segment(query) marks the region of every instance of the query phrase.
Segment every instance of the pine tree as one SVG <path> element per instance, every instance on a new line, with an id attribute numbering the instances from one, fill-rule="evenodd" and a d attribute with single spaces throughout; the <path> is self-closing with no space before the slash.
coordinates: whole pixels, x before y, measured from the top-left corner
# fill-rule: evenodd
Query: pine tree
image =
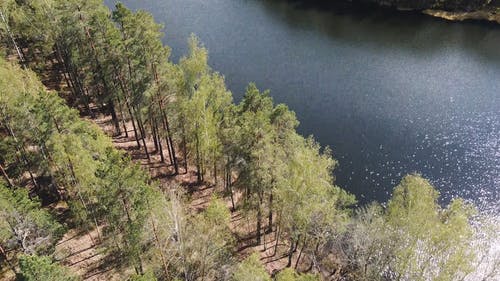
<path id="1" fill-rule="evenodd" d="M 186 112 L 186 128 L 187 138 L 193 141 L 188 142 L 188 148 L 195 156 L 195 160 L 197 171 L 198 181 L 202 182 L 208 169 L 211 169 L 216 177 L 218 167 L 222 154 L 222 144 L 220 138 L 221 134 L 220 130 L 226 109 L 231 102 L 231 94 L 226 90 L 224 80 L 221 76 L 217 74 L 206 75 L 201 78 L 198 88 L 190 99 L 184 104 Z"/>
<path id="2" fill-rule="evenodd" d="M 121 257 L 133 265 L 137 274 L 144 274 L 144 263 L 142 258 L 145 246 L 144 236 L 146 227 L 150 218 L 153 199 L 158 196 L 157 191 L 153 187 L 148 184 L 148 176 L 136 165 L 132 165 L 129 159 L 123 157 L 122 153 L 113 149 L 108 149 L 105 159 L 98 167 L 96 174 L 98 175 L 100 188 L 97 192 L 98 206 L 103 214 L 108 226 L 108 231 L 107 235 L 110 239 L 111 247 L 115 247 L 123 256 Z"/>
<path id="3" fill-rule="evenodd" d="M 25 189 L 18 188 L 11 190 L 0 184 L 0 217 L 2 218 L 0 224 L 0 244 L 2 259 L 15 271 L 14 265 L 16 261 L 10 261 L 6 251 L 12 250 L 16 253 L 33 254 L 50 254 L 53 250 L 56 241 L 62 237 L 63 231 L 63 227 L 58 223 L 54 219 L 46 210 L 42 209 L 40 204 L 36 199 L 32 200 Z"/>
<path id="4" fill-rule="evenodd" d="M 43 281 L 47 280 L 56 281 L 77 281 L 81 279 L 69 273 L 69 270 L 58 264 L 53 262 L 49 257 L 45 256 L 29 256 L 28 255 L 20 257 L 20 273 L 17 280 L 24 281 Z"/>
<path id="5" fill-rule="evenodd" d="M 192 112 L 189 112 L 190 103 L 189 102 L 198 88 L 202 77 L 209 72 L 208 61 L 208 52 L 199 42 L 198 38 L 193 35 L 192 34 L 188 41 L 189 49 L 190 50 L 189 55 L 181 58 L 179 62 L 179 66 L 182 71 L 182 75 L 180 89 L 176 97 L 179 110 L 178 114 L 177 127 L 181 134 L 181 139 L 184 161 L 184 169 L 187 174 L 188 162 L 188 153 L 187 149 L 188 143 L 187 126 L 193 126 L 193 124 L 188 124 L 187 120 Z M 198 181 L 201 181 L 201 174 L 198 172 Z M 196 159 L 199 159 L 198 155 L 195 155 Z M 198 162 L 196 166 L 200 166 Z"/>
<path id="6" fill-rule="evenodd" d="M 317 276 L 310 274 L 299 274 L 291 269 L 289 267 L 278 273 L 275 279 L 277 281 L 316 281 L 320 280 Z"/>
<path id="7" fill-rule="evenodd" d="M 257 212 L 256 217 L 257 228 L 256 243 L 260 244 L 265 200 L 265 196 L 272 188 L 274 179 L 272 173 L 273 165 L 277 165 L 274 161 L 273 147 L 274 131 L 270 122 L 270 118 L 273 108 L 273 103 L 268 91 L 261 93 L 254 84 L 250 84 L 247 88 L 246 93 L 244 98 L 238 107 L 240 117 L 239 118 L 240 134 L 238 138 L 238 144 L 240 156 L 243 160 L 240 166 L 239 177 L 239 185 L 244 188 L 245 195 L 245 202 L 249 208 L 255 208 Z"/>
<path id="8" fill-rule="evenodd" d="M 261 263 L 259 259 L 259 255 L 255 253 L 248 257 L 243 261 L 239 264 L 238 264 L 234 273 L 231 280 L 236 281 L 271 281 L 270 277 Z"/>
<path id="9" fill-rule="evenodd" d="M 289 239 L 288 266 L 292 265 L 293 254 L 300 249 L 295 266 L 299 264 L 302 252 L 309 247 L 315 248 L 329 238 L 328 236 L 342 229 L 350 216 L 346 207 L 355 203 L 354 197 L 338 187 L 333 185 L 332 171 L 336 163 L 331 157 L 329 149 L 321 154 L 319 145 L 311 139 L 304 140 L 300 137 L 296 139 L 295 149 L 291 154 L 291 158 L 288 164 L 286 182 L 276 192 L 278 197 L 281 226 Z"/>
<path id="10" fill-rule="evenodd" d="M 174 168 L 174 174 L 179 174 L 179 166 L 177 158 L 177 148 L 173 140 L 180 134 L 174 134 L 173 125 L 177 122 L 172 122 L 172 117 L 176 117 L 178 111 L 176 94 L 180 91 L 180 82 L 182 73 L 178 66 L 168 62 L 164 61 L 159 63 L 155 69 L 156 73 L 155 77 L 155 81 L 145 93 L 147 100 L 147 115 L 149 116 L 153 133 L 153 137 L 160 153 L 162 162 L 165 162 L 163 150 L 163 141 L 165 141 L 170 163 Z"/>

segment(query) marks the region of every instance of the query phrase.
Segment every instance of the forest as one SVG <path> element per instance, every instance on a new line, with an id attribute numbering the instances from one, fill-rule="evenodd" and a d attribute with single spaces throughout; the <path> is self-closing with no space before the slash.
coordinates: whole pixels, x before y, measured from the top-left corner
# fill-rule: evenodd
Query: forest
<path id="1" fill-rule="evenodd" d="M 236 104 L 223 75 L 210 67 L 208 51 L 195 35 L 188 38 L 189 50 L 177 63 L 170 59 L 171 49 L 162 43 L 164 28 L 147 11 L 132 11 L 119 2 L 111 11 L 99 0 L 3 0 L 0 4 L 0 212 L 0 280 L 42 281 L 105 280 L 151 281 L 156 280 L 306 281 L 325 280 L 495 280 L 500 276 L 500 257 L 489 255 L 499 231 L 497 224 L 488 222 L 472 203 L 457 197 L 443 206 L 439 193 L 428 180 L 416 173 L 404 176 L 395 188 L 389 201 L 360 206 L 353 195 L 336 185 L 333 171 L 338 165 L 330 148 L 321 146 L 312 136 L 305 137 L 296 132 L 299 123 L 295 113 L 284 104 L 275 104 L 269 90 L 261 90 L 253 83 L 249 83 L 242 100 Z"/>

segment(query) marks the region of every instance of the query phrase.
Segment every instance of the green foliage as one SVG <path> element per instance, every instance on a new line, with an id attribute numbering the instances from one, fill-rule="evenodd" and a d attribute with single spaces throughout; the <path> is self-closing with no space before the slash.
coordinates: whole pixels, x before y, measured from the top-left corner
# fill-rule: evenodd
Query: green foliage
<path id="1" fill-rule="evenodd" d="M 332 174 L 333 167 L 336 163 L 330 156 L 328 152 L 321 154 L 319 145 L 310 139 L 306 140 L 298 139 L 296 149 L 291 156 L 287 173 L 286 182 L 282 189 L 278 190 L 278 196 L 281 202 L 283 217 L 285 224 L 291 231 L 299 233 L 310 233 L 319 230 L 318 227 L 328 225 L 332 223 L 344 221 L 348 220 L 348 214 L 343 211 L 345 207 L 355 203 L 354 197 L 348 194 L 340 188 L 333 185 Z"/>
<path id="2" fill-rule="evenodd" d="M 149 273 L 145 273 L 147 274 L 139 275 L 135 275 L 129 278 L 128 281 L 155 281 L 159 280 L 153 275 L 155 274 Z"/>
<path id="3" fill-rule="evenodd" d="M 178 106 L 178 115 L 176 127 L 182 132 L 182 141 L 187 147 L 190 159 L 195 161 L 199 181 L 203 181 L 207 171 L 211 170 L 216 178 L 218 168 L 222 167 L 224 132 L 227 128 L 225 122 L 232 105 L 232 95 L 226 88 L 224 77 L 217 73 L 213 73 L 207 65 L 208 52 L 199 42 L 193 34 L 189 40 L 190 53 L 182 58 L 178 64 L 182 75 L 176 85 L 178 89 L 175 102 Z"/>
<path id="4" fill-rule="evenodd" d="M 131 91 L 129 98 L 133 106 L 144 103 L 144 93 L 155 78 L 159 65 L 164 64 L 167 60 L 170 54 L 170 49 L 162 44 L 161 39 L 163 35 L 161 31 L 162 26 L 156 23 L 151 15 L 144 11 L 133 12 L 129 10 L 123 4 L 117 3 L 116 9 L 113 13 L 113 20 L 118 24 L 123 40 L 119 42 L 122 54 L 122 61 L 117 65 L 128 68 L 121 71 L 128 74 L 128 87 Z"/>
<path id="5" fill-rule="evenodd" d="M 231 264 L 232 256 L 232 249 L 234 241 L 229 225 L 230 219 L 230 214 L 228 209 L 220 199 L 213 199 L 210 203 L 206 211 L 191 218 L 186 226 L 183 255 L 186 259 L 184 265 L 184 272 L 192 280 L 220 280 L 225 274 L 227 265 Z M 189 235 L 189 233 L 196 233 L 196 235 Z"/>
<path id="6" fill-rule="evenodd" d="M 236 269 L 233 274 L 232 279 L 234 281 L 271 281 L 269 274 L 268 274 L 260 261 L 258 253 L 254 253 L 239 264 L 237 265 Z"/>
<path id="7" fill-rule="evenodd" d="M 183 108 L 185 110 L 186 134 L 188 140 L 188 147 L 195 156 L 199 176 L 201 181 L 206 171 L 207 167 L 213 167 L 213 163 L 217 161 L 221 156 L 222 145 L 220 137 L 220 130 L 223 117 L 226 109 L 232 101 L 231 93 L 225 87 L 224 78 L 217 74 L 202 76 L 197 89 L 191 97 L 184 103 Z"/>
<path id="8" fill-rule="evenodd" d="M 19 250 L 25 254 L 46 253 L 51 252 L 55 243 L 62 237 L 63 229 L 46 210 L 42 209 L 39 202 L 30 199 L 28 193 L 25 189 L 19 189 L 11 190 L 0 184 L 0 245 L 6 245 L 15 250 Z"/>
<path id="9" fill-rule="evenodd" d="M 240 176 L 249 196 L 253 196 L 262 195 L 263 190 L 271 188 L 273 159 L 274 154 L 272 153 L 273 129 L 270 121 L 270 117 L 273 107 L 273 102 L 269 95 L 269 91 L 260 92 L 254 84 L 250 84 L 247 88 L 244 98 L 238 107 L 239 113 L 239 125 L 240 129 L 238 143 L 240 157 L 245 160 L 240 170 Z"/>
<path id="10" fill-rule="evenodd" d="M 316 276 L 312 274 L 299 274 L 292 269 L 288 268 L 287 268 L 278 273 L 275 279 L 277 281 L 319 281 L 320 279 Z"/>
<path id="11" fill-rule="evenodd" d="M 42 88 L 42 85 L 32 72 L 22 70 L 0 58 L 0 125 L 6 134 L 0 140 L 3 152 L 0 161 L 5 166 L 8 171 L 14 170 L 13 175 L 18 177 L 23 171 L 29 170 L 34 172 L 39 169 L 46 167 L 40 163 L 41 159 L 31 151 L 26 149 L 27 145 L 32 144 L 38 144 L 40 135 L 38 133 L 43 126 L 43 124 L 34 113 L 38 95 Z"/>
<path id="12" fill-rule="evenodd" d="M 208 52 L 200 43 L 197 37 L 193 33 L 188 41 L 189 49 L 189 55 L 181 58 L 179 62 L 179 65 L 183 72 L 182 87 L 183 93 L 182 91 L 181 95 L 187 98 L 191 97 L 198 86 L 202 77 L 209 72 L 208 59 Z"/>
<path id="13" fill-rule="evenodd" d="M 441 208 L 437 202 L 439 194 L 428 181 L 417 175 L 410 175 L 403 178 L 400 184 L 395 188 L 386 210 L 375 204 L 361 210 L 357 215 L 346 235 L 347 240 L 346 247 L 343 251 L 347 255 L 346 259 L 355 267 L 351 269 L 354 280 L 385 280 L 384 277 L 393 280 L 461 280 L 471 271 L 474 260 L 474 250 L 469 244 L 473 237 L 474 232 L 469 222 L 475 212 L 474 208 L 460 199 L 453 200 L 447 208 Z"/>
<path id="14" fill-rule="evenodd" d="M 103 238 L 110 238 L 126 260 L 140 268 L 142 263 L 140 259 L 144 245 L 144 227 L 151 210 L 148 204 L 156 196 L 154 189 L 148 184 L 149 178 L 143 170 L 134 165 L 112 146 L 110 139 L 95 125 L 80 119 L 75 111 L 68 108 L 59 97 L 52 93 L 45 92 L 35 78 L 31 77 L 31 73 L 4 64 L 0 71 L 9 70 L 5 78 L 11 78 L 12 81 L 0 80 L 1 84 L 18 86 L 18 89 L 25 89 L 25 96 L 16 94 L 16 90 L 10 86 L 4 88 L 5 93 L 0 100 L 3 120 L 12 120 L 13 115 L 31 126 L 25 126 L 20 122 L 12 122 L 12 131 L 11 138 L 18 146 L 9 146 L 11 153 L 23 156 L 27 151 L 19 148 L 28 145 L 40 148 L 30 150 L 41 154 L 39 158 L 28 158 L 27 163 L 42 167 L 45 170 L 33 170 L 40 174 L 46 173 L 51 179 L 52 184 L 67 198 L 76 222 L 84 229 L 96 227 L 102 222 L 106 222 L 110 230 Z M 50 246 L 54 242 L 44 217 L 31 209 L 41 212 L 39 205 L 32 207 L 18 218 L 11 214 L 12 210 L 5 210 L 7 217 L 13 217 L 11 224 L 20 221 L 21 231 L 30 230 L 30 236 L 15 241 L 23 241 L 23 251 L 29 253 L 39 252 Z M 25 82 L 14 76 L 15 72 L 28 76 Z M 23 107 L 18 106 L 22 101 Z M 32 168 L 28 165 L 25 169 Z"/>
<path id="15" fill-rule="evenodd" d="M 290 244 L 289 257 L 289 265 L 291 265 L 293 250 L 301 243 L 302 249 L 312 254 L 317 260 L 321 261 L 318 250 L 321 245 L 325 247 L 338 233 L 343 231 L 350 215 L 347 207 L 355 203 L 354 197 L 338 187 L 333 185 L 332 170 L 336 162 L 331 157 L 327 149 L 324 153 L 320 153 L 320 147 L 311 139 L 304 140 L 300 137 L 296 137 L 294 150 L 290 153 L 284 182 L 276 191 L 278 201 L 277 206 L 280 217 L 280 223 Z"/>
<path id="16" fill-rule="evenodd" d="M 152 247 L 148 247 L 145 257 L 151 260 L 150 269 L 153 272 L 162 272 L 156 277 L 161 277 L 166 280 L 174 280 L 182 274 L 183 259 L 180 253 L 183 248 L 184 236 L 187 224 L 186 211 L 180 199 L 173 193 L 164 196 L 155 192 L 155 196 L 151 198 L 148 204 L 151 210 L 151 215 L 145 222 L 144 241 L 151 241 Z"/>
<path id="17" fill-rule="evenodd" d="M 45 256 L 33 256 L 25 255 L 20 258 L 19 264 L 20 272 L 18 276 L 17 280 L 22 281 L 44 281 L 48 280 L 53 281 L 77 281 L 81 279 L 70 274 L 68 270 L 62 266 L 58 264 L 53 262 L 49 257 Z"/>
<path id="18" fill-rule="evenodd" d="M 225 228 L 229 227 L 231 218 L 231 214 L 225 202 L 221 199 L 213 197 L 210 203 L 206 209 L 203 213 L 204 218 L 207 222 L 209 224 L 216 226 Z"/>
<path id="19" fill-rule="evenodd" d="M 137 268 L 141 268 L 141 254 L 143 250 L 143 242 L 145 227 L 148 219 L 151 213 L 151 205 L 148 204 L 157 196 L 162 196 L 148 184 L 148 175 L 137 165 L 131 164 L 129 159 L 123 157 L 123 153 L 111 148 L 107 150 L 105 161 L 97 167 L 97 174 L 100 188 L 96 191 L 97 202 L 100 212 L 108 223 L 108 230 L 107 235 L 112 238 L 112 243 L 118 246 L 125 258 Z"/>
<path id="20" fill-rule="evenodd" d="M 228 266 L 232 263 L 232 252 L 234 240 L 229 228 L 230 214 L 224 202 L 219 199 L 214 198 L 205 211 L 195 215 L 189 215 L 178 195 L 171 193 L 168 200 L 164 198 L 153 201 L 154 210 L 149 225 L 150 240 L 154 241 L 155 246 L 151 249 L 150 254 L 157 264 L 155 271 L 162 272 L 165 279 L 172 280 L 188 278 L 188 280 L 222 280 L 228 270 Z"/>
<path id="21" fill-rule="evenodd" d="M 18 41 L 25 41 L 30 42 L 30 48 L 24 52 L 25 58 L 29 63 L 31 67 L 38 70 L 42 70 L 45 66 L 44 58 L 51 54 L 53 45 L 57 39 L 59 27 L 56 19 L 55 12 L 57 1 L 51 0 L 46 0 L 42 1 L 36 0 L 29 0 L 27 1 L 16 1 L 17 4 L 8 18 L 11 29 L 16 35 Z"/>
<path id="22" fill-rule="evenodd" d="M 372 280 L 383 280 L 386 271 L 394 258 L 394 253 L 396 245 L 391 229 L 387 226 L 383 207 L 377 203 L 371 203 L 370 205 L 362 207 L 357 210 L 354 217 L 348 226 L 348 228 L 341 240 L 343 247 L 341 251 L 345 255 L 341 258 L 349 265 L 349 280 L 371 281 Z"/>
<path id="23" fill-rule="evenodd" d="M 397 234 L 398 247 L 395 253 L 397 257 L 393 270 L 400 276 L 404 276 L 413 280 L 453 280 L 465 275 L 472 270 L 471 265 L 473 258 L 466 243 L 472 239 L 473 231 L 469 223 L 469 219 L 475 213 L 474 208 L 460 199 L 453 200 L 447 209 L 442 209 L 437 202 L 439 194 L 429 182 L 417 175 L 410 175 L 405 177 L 395 189 L 387 208 L 387 223 Z"/>
<path id="24" fill-rule="evenodd" d="M 272 279 L 265 269 L 261 262 L 258 254 L 254 253 L 241 262 L 236 266 L 232 276 L 231 280 L 236 281 L 269 281 L 274 280 L 279 281 L 320 281 L 319 277 L 313 274 L 300 274 L 290 268 L 287 268 L 279 272 L 274 279 Z"/>

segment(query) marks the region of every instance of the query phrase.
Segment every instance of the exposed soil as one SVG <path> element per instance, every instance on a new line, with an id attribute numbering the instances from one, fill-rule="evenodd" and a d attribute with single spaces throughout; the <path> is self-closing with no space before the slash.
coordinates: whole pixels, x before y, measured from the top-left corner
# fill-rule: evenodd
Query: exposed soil
<path id="1" fill-rule="evenodd" d="M 138 163 L 151 174 L 151 178 L 158 181 L 160 188 L 166 191 L 170 188 L 183 188 L 189 199 L 188 208 L 194 213 L 204 211 L 214 193 L 223 194 L 223 189 L 220 182 L 216 186 L 213 179 L 207 176 L 207 181 L 201 184 L 197 183 L 196 171 L 194 167 L 189 166 L 187 171 L 183 170 L 182 165 L 179 166 L 179 175 L 174 175 L 174 167 L 168 164 L 168 150 L 164 149 L 164 156 L 166 163 L 161 162 L 159 152 L 155 150 L 153 141 L 147 138 L 146 143 L 151 156 L 149 161 L 142 147 L 138 147 L 130 121 L 126 124 L 128 138 L 123 130 L 120 135 L 115 135 L 110 116 L 98 113 L 95 109 L 95 118 L 83 117 L 99 126 L 112 140 L 115 147 L 126 152 L 134 162 Z M 96 229 L 82 232 L 75 229 L 70 229 L 57 244 L 54 256 L 62 264 L 86 281 L 107 281 L 124 280 L 133 272 L 133 268 L 121 268 L 119 263 L 112 253 L 105 252 L 103 247 L 100 247 L 99 235 Z M 276 227 L 263 235 L 261 244 L 257 245 L 255 234 L 256 230 L 255 215 L 244 214 L 239 210 L 231 212 L 231 223 L 230 227 L 237 242 L 234 250 L 237 258 L 241 260 L 255 252 L 260 254 L 261 260 L 270 274 L 285 268 L 288 262 L 287 254 L 289 246 L 281 240 L 276 248 Z M 62 66 L 57 64 L 56 60 L 49 58 L 46 63 L 46 67 L 40 76 L 43 83 L 48 89 L 57 91 L 70 105 L 74 102 L 71 98 L 70 91 L 63 78 Z M 54 202 L 47 207 L 60 214 L 67 212 L 67 205 Z M 14 275 L 2 268 L 0 272 L 0 277 L 4 280 L 14 280 Z M 304 270 L 310 262 L 306 255 L 302 255 L 302 259 L 298 267 Z M 235 191 L 234 198 L 236 205 L 241 198 L 241 194 Z M 227 195 L 224 199 L 229 209 L 232 207 L 230 199 Z M 263 220 L 262 230 L 268 229 L 267 220 Z M 298 254 L 295 254 L 291 265 L 295 265 Z M 10 61 L 17 61 L 13 56 Z M 162 147 L 166 147 L 165 142 Z"/>
<path id="2" fill-rule="evenodd" d="M 89 232 L 78 232 L 74 229 L 67 232 L 61 240 L 56 246 L 55 256 L 61 263 L 71 269 L 76 274 L 82 277 L 83 280 L 95 281 L 96 280 L 124 280 L 123 271 L 114 266 L 113 257 L 110 255 L 103 252 L 99 245 L 97 230 L 93 230 Z"/>
<path id="3" fill-rule="evenodd" d="M 206 208 L 214 191 L 222 195 L 223 189 L 220 185 L 214 185 L 212 177 L 202 184 L 198 184 L 194 167 L 188 167 L 187 173 L 179 166 L 180 174 L 173 177 L 174 170 L 172 166 L 168 164 L 168 154 L 164 155 L 167 163 L 162 163 L 159 152 L 155 151 L 154 145 L 151 139 L 146 140 L 150 154 L 150 161 L 148 161 L 143 148 L 138 148 L 134 135 L 131 124 L 128 124 L 128 137 L 123 134 L 113 136 L 113 128 L 110 117 L 101 114 L 95 119 L 88 119 L 101 127 L 112 139 L 116 148 L 126 151 L 133 161 L 140 164 L 144 169 L 148 170 L 152 178 L 158 181 L 163 190 L 180 187 L 184 189 L 189 198 L 189 209 L 195 213 L 202 211 Z M 131 269 L 116 268 L 112 257 L 99 248 L 97 231 L 78 233 L 74 230 L 70 230 L 56 246 L 56 256 L 61 262 L 85 280 L 123 280 L 123 277 L 131 273 Z M 255 234 L 256 226 L 252 216 L 244 215 L 241 211 L 237 210 L 231 213 L 231 229 L 237 241 L 236 256 L 241 260 L 254 252 L 260 253 L 261 260 L 270 274 L 284 268 L 288 262 L 286 253 L 290 247 L 280 242 L 275 253 L 276 232 L 274 227 L 272 232 L 264 234 L 260 245 L 255 244 Z M 235 193 L 234 197 L 236 202 L 240 200 L 241 194 Z M 230 198 L 225 198 L 227 206 L 231 208 Z M 303 257 L 302 263 L 308 259 Z M 263 229 L 268 228 L 265 223 Z M 292 264 L 295 265 L 295 259 Z"/>

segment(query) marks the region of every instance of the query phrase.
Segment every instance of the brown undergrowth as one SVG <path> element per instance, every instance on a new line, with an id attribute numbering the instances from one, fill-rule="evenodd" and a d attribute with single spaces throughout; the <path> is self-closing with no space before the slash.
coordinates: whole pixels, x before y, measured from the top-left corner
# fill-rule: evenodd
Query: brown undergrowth
<path id="1" fill-rule="evenodd" d="M 197 183 L 195 168 L 190 166 L 186 172 L 180 167 L 180 174 L 175 176 L 173 166 L 162 162 L 159 151 L 155 151 L 152 139 L 147 139 L 146 143 L 150 152 L 150 161 L 146 156 L 143 148 L 138 147 L 135 139 L 133 130 L 128 130 L 128 137 L 123 133 L 119 135 L 113 135 L 113 125 L 110 117 L 100 114 L 94 119 L 89 119 L 101 127 L 112 139 L 115 147 L 126 152 L 134 162 L 138 163 L 150 173 L 152 179 L 157 180 L 161 189 L 166 192 L 171 188 L 182 188 L 186 195 L 189 210 L 194 213 L 203 211 L 207 206 L 214 193 L 223 194 L 223 188 L 220 183 L 216 185 L 213 178 L 201 184 Z M 280 242 L 276 248 L 276 230 L 274 226 L 272 231 L 264 234 L 260 245 L 255 244 L 256 223 L 253 216 L 249 216 L 237 208 L 231 215 L 231 229 L 236 240 L 235 254 L 240 261 L 255 251 L 259 253 L 262 261 L 269 273 L 283 269 L 287 263 L 287 253 L 289 246 Z M 104 257 L 93 247 L 90 239 L 83 238 L 87 234 L 81 233 L 77 238 L 67 242 L 66 246 L 60 247 L 60 251 L 64 250 L 74 254 L 63 263 L 88 280 L 114 280 L 110 274 L 114 271 L 108 271 L 104 266 L 99 265 Z M 237 205 L 241 198 L 241 194 L 236 191 L 234 197 Z M 92 274 L 95 268 L 103 267 L 102 274 Z M 231 200 L 227 195 L 224 199 L 229 209 L 231 209 Z M 302 267 L 307 260 L 304 256 L 299 267 Z M 267 229 L 268 225 L 263 225 L 263 229 Z M 131 123 L 126 126 L 131 129 Z M 295 259 L 291 262 L 295 266 Z M 166 160 L 169 155 L 164 155 Z M 72 245 L 76 243 L 77 247 Z"/>
<path id="2" fill-rule="evenodd" d="M 98 125 L 112 140 L 115 147 L 126 152 L 134 162 L 140 164 L 142 168 L 148 171 L 152 179 L 158 181 L 158 185 L 163 191 L 167 191 L 171 188 L 182 188 L 187 197 L 187 207 L 191 212 L 196 213 L 203 211 L 207 206 L 214 194 L 223 195 L 224 191 L 221 183 L 215 185 L 213 177 L 202 183 L 197 183 L 195 167 L 189 166 L 186 172 L 181 166 L 178 175 L 174 175 L 173 166 L 168 164 L 168 154 L 164 155 L 166 162 L 162 162 L 159 151 L 155 151 L 154 144 L 150 138 L 145 141 L 150 153 L 150 160 L 145 156 L 144 148 L 138 147 L 130 121 L 127 125 L 128 133 L 123 132 L 119 135 L 114 134 L 111 116 L 100 114 L 95 107 L 93 117 L 86 116 L 82 117 Z M 56 244 L 55 259 L 86 281 L 94 281 L 105 280 L 109 281 L 124 280 L 133 272 L 133 268 L 124 268 L 120 265 L 120 261 L 111 253 L 105 252 L 99 240 L 99 231 L 95 229 L 88 231 L 83 231 L 73 228 L 68 230 L 60 241 Z M 256 245 L 256 229 L 255 216 L 244 212 L 238 208 L 231 212 L 230 228 L 237 242 L 235 246 L 234 253 L 238 260 L 242 260 L 246 257 L 255 252 L 259 253 L 263 264 L 269 273 L 274 273 L 286 267 L 288 260 L 287 254 L 289 246 L 281 240 L 276 246 L 277 233 L 275 228 L 263 234 L 260 245 Z M 40 73 L 40 77 L 44 85 L 50 90 L 57 91 L 71 106 L 74 102 L 71 98 L 70 92 L 63 78 L 62 66 L 58 65 L 54 58 L 46 60 L 45 68 Z M 47 206 L 56 213 L 61 214 L 67 212 L 67 206 L 60 202 L 55 202 Z M 303 270 L 307 268 L 310 262 L 307 257 L 303 257 L 298 267 Z M 241 193 L 235 190 L 234 199 L 237 206 L 241 198 Z M 224 199 L 230 210 L 232 206 L 230 199 L 228 195 Z M 292 265 L 296 265 L 297 254 L 293 256 Z M 268 229 L 268 225 L 264 224 L 261 229 Z M 99 228 L 104 228 L 103 224 Z"/>

